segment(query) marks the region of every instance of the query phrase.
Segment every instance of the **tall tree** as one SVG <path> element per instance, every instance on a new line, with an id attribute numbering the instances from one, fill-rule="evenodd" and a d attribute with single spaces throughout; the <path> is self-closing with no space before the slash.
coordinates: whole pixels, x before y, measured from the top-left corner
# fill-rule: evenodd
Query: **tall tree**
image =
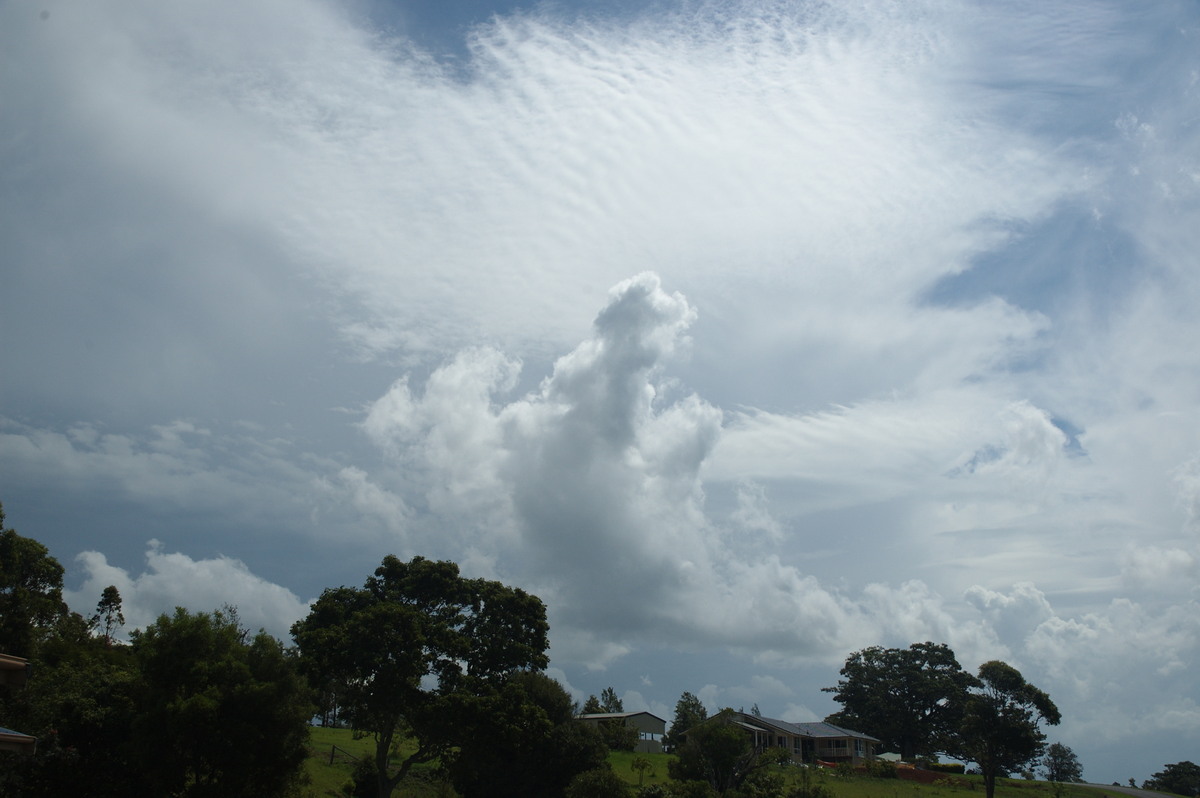
<path id="1" fill-rule="evenodd" d="M 36 540 L 20 536 L 15 530 L 4 528 L 4 511 L 0 503 L 0 652 L 29 659 L 39 642 L 46 638 L 59 620 L 68 613 L 62 594 L 64 570 L 60 563 L 50 555 L 47 548 Z"/>
<path id="2" fill-rule="evenodd" d="M 375 757 L 379 798 L 387 798 L 416 764 L 437 760 L 462 743 L 460 730 L 470 727 L 469 717 L 480 709 L 479 698 L 495 693 L 514 670 L 541 670 L 547 665 L 548 629 L 544 604 L 535 596 L 494 581 L 462 578 L 456 563 L 416 558 L 406 563 L 389 554 L 361 589 L 342 587 L 324 591 L 307 616 L 291 628 L 311 684 L 337 683 L 343 711 L 355 728 L 373 734 L 376 745 Z M 410 737 L 416 748 L 393 768 L 388 764 L 394 741 Z"/>
<path id="3" fill-rule="evenodd" d="M 981 665 L 978 673 L 980 686 L 967 698 L 959 737 L 960 749 L 954 752 L 957 757 L 977 763 L 984 778 L 987 798 L 993 798 L 996 778 L 1026 765 L 1040 755 L 1044 749 L 1045 734 L 1040 731 L 1040 722 L 1056 726 L 1061 720 L 1060 712 L 1046 693 L 1026 681 L 1018 670 L 1001 661 L 991 661 Z"/>
<path id="4" fill-rule="evenodd" d="M 1163 771 L 1156 773 L 1143 784 L 1143 788 L 1168 792 L 1190 797 L 1200 795 L 1200 766 L 1188 761 L 1165 765 Z"/>
<path id="5" fill-rule="evenodd" d="M 1057 742 L 1050 745 L 1042 762 L 1047 780 L 1053 782 L 1065 783 L 1082 781 L 1082 768 L 1076 755 L 1071 748 L 1063 744 Z"/>
<path id="6" fill-rule="evenodd" d="M 663 742 L 672 747 L 677 746 L 682 743 L 684 734 L 690 729 L 705 721 L 708 717 L 706 709 L 698 697 L 689 692 L 685 691 L 677 702 L 673 722 Z"/>
<path id="7" fill-rule="evenodd" d="M 959 725 L 968 688 L 976 684 L 975 678 L 961 667 L 948 645 L 924 642 L 911 644 L 907 649 L 871 647 L 850 654 L 840 672 L 842 678 L 835 687 L 825 688 L 844 709 L 828 718 L 828 722 L 878 737 L 885 748 L 898 753 L 905 759 L 935 755 L 948 750 Z"/>
<path id="8" fill-rule="evenodd" d="M 97 610 L 91 620 L 95 628 L 99 629 L 103 640 L 107 645 L 111 645 L 115 631 L 126 624 L 122 609 L 122 601 L 119 591 L 115 585 L 105 587 L 97 606 Z"/>
<path id="9" fill-rule="evenodd" d="M 623 702 L 617 695 L 613 687 L 609 686 L 604 689 L 601 694 L 600 701 L 602 707 L 602 711 L 608 713 L 619 713 L 624 711 Z"/>
<path id="10" fill-rule="evenodd" d="M 134 726 L 134 743 L 140 758 L 140 776 L 146 793 L 191 798 L 284 795 L 299 782 L 308 736 L 307 723 L 313 713 L 308 689 L 278 641 L 263 631 L 250 638 L 233 609 L 194 614 L 178 607 L 173 616 L 163 615 L 145 629 L 131 634 L 133 655 L 139 667 L 142 682 Z"/>

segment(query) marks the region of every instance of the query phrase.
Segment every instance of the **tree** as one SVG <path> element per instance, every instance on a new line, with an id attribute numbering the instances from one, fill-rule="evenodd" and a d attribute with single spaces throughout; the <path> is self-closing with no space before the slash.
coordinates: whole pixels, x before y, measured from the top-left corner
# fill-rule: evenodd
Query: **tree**
<path id="1" fill-rule="evenodd" d="M 1038 727 L 1041 721 L 1057 726 L 1061 719 L 1060 712 L 1047 694 L 1026 681 L 1017 669 L 1001 661 L 991 661 L 979 666 L 979 688 L 970 694 L 965 704 L 956 757 L 977 763 L 984 778 L 987 798 L 993 798 L 997 777 L 1021 768 L 1039 756 L 1043 752 L 1045 736 Z"/>
<path id="2" fill-rule="evenodd" d="M 749 776 L 768 765 L 790 759 L 790 754 L 782 748 L 770 748 L 763 752 L 756 751 L 748 734 L 732 722 L 735 713 L 730 709 L 724 709 L 715 716 L 688 730 L 685 741 L 676 748 L 676 758 L 668 763 L 668 772 L 672 779 L 683 781 L 704 780 L 721 795 L 741 787 Z"/>
<path id="3" fill-rule="evenodd" d="M 116 798 L 139 793 L 141 769 L 133 762 L 132 728 L 141 681 L 128 646 L 110 647 L 91 635 L 91 625 L 77 613 L 64 614 L 37 648 L 29 681 L 20 691 L 12 695 L 0 712 L 6 723 L 38 738 L 36 755 L 0 765 L 0 795 L 42 796 L 85 795 L 101 798 Z"/>
<path id="4" fill-rule="evenodd" d="M 1057 742 L 1050 745 L 1047 749 L 1042 764 L 1045 770 L 1045 776 L 1048 781 L 1061 783 L 1082 781 L 1082 768 L 1076 755 L 1070 747 Z"/>
<path id="5" fill-rule="evenodd" d="M 603 689 L 600 698 L 590 694 L 583 706 L 581 714 L 592 714 L 619 713 L 624 711 L 623 702 L 616 694 L 614 688 L 610 686 Z"/>
<path id="6" fill-rule="evenodd" d="M 50 555 L 47 548 L 36 540 L 20 536 L 14 529 L 4 529 L 4 507 L 0 504 L 0 652 L 24 658 L 32 657 L 38 643 L 46 638 L 60 618 L 68 613 L 62 594 L 64 570 L 60 563 Z"/>
<path id="7" fill-rule="evenodd" d="M 875 646 L 850 654 L 840 672 L 842 678 L 835 687 L 825 688 L 844 709 L 825 719 L 829 723 L 878 736 L 885 749 L 898 752 L 905 760 L 947 752 L 959 725 L 967 690 L 976 684 L 974 677 L 961 668 L 948 645 L 925 642 L 912 644 L 906 649 L 891 649 Z"/>
<path id="8" fill-rule="evenodd" d="M 462 743 L 443 758 L 443 765 L 458 793 L 466 798 L 523 798 L 561 795 L 578 773 L 605 766 L 607 750 L 596 728 L 584 724 L 575 717 L 570 696 L 557 681 L 541 672 L 519 671 L 510 674 L 496 691 L 480 698 L 478 710 L 465 719 L 469 726 L 458 730 Z"/>
<path id="9" fill-rule="evenodd" d="M 1200 795 L 1200 766 L 1188 761 L 1165 765 L 1163 771 L 1156 773 L 1142 785 L 1145 789 L 1158 790 L 1190 797 Z"/>
<path id="10" fill-rule="evenodd" d="M 178 607 L 173 616 L 162 615 L 150 626 L 131 635 L 132 650 L 142 681 L 134 725 L 134 747 L 140 758 L 140 777 L 146 793 L 192 798 L 283 795 L 299 782 L 308 736 L 307 723 L 312 713 L 308 689 L 278 641 L 263 631 L 250 638 L 232 607 L 210 613 L 193 613 Z"/>
<path id="11" fill-rule="evenodd" d="M 677 702 L 673 722 L 664 739 L 664 743 L 672 748 L 682 743 L 684 734 L 690 729 L 704 722 L 708 717 L 706 709 L 698 697 L 689 692 L 685 691 Z"/>
<path id="12" fill-rule="evenodd" d="M 379 797 L 387 798 L 416 764 L 435 761 L 464 742 L 460 730 L 471 727 L 473 714 L 481 710 L 480 700 L 502 688 L 504 680 L 515 670 L 541 670 L 547 665 L 548 629 L 544 604 L 535 596 L 494 581 L 462 578 L 456 563 L 415 558 L 406 563 L 389 554 L 361 589 L 342 587 L 324 591 L 305 618 L 291 628 L 305 670 L 313 684 L 337 683 L 343 712 L 355 728 L 374 735 Z M 416 747 L 393 768 L 388 764 L 394 741 L 410 737 Z"/>
<path id="13" fill-rule="evenodd" d="M 125 620 L 122 610 L 122 599 L 116 586 L 111 585 L 103 589 L 102 595 L 97 605 L 97 611 L 92 617 L 91 621 L 94 626 L 101 630 L 101 635 L 106 645 L 111 645 L 114 632 L 125 624 Z"/>

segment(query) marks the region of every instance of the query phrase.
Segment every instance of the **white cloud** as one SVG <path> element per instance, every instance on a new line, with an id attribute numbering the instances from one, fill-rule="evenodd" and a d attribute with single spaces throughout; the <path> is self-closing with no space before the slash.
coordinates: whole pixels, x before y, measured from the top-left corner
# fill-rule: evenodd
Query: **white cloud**
<path id="1" fill-rule="evenodd" d="M 1196 322 L 1200 139 L 1193 119 L 1200 68 L 1193 6 L 1169 1 L 1133 11 L 1119 3 L 711 3 L 586 21 L 542 10 L 500 15 L 470 30 L 466 57 L 441 61 L 322 0 L 249 0 L 234 11 L 197 0 L 64 2 L 43 20 L 31 4 L 0 4 L 1 231 L 7 266 L 0 326 L 0 463 L 11 517 L 32 514 L 71 551 L 105 549 L 153 518 L 157 538 L 185 524 L 205 552 L 224 551 L 261 573 L 285 544 L 305 591 L 358 580 L 379 549 L 454 558 L 472 573 L 521 582 L 552 602 L 555 662 L 580 685 L 612 675 L 652 644 L 684 649 L 672 672 L 721 653 L 727 672 L 694 676 L 694 683 L 747 685 L 734 668 L 792 673 L 805 685 L 861 645 L 947 639 L 965 662 L 1011 655 L 1099 735 L 1192 728 L 1198 697 L 1182 675 L 1194 657 L 1197 484 Z M 618 287 L 589 333 L 587 321 L 604 289 L 649 268 Z M 659 678 L 639 692 L 650 705 L 678 688 Z M 800 685 L 785 706 L 824 714 Z M 195 560 L 237 583 L 233 560 Z M 338 408 L 367 408 L 358 427 Z"/>
<path id="2" fill-rule="evenodd" d="M 283 641 L 290 640 L 289 630 L 292 624 L 307 615 L 309 605 L 286 588 L 258 577 L 240 560 L 221 556 L 211 559 L 195 560 L 181 553 L 165 553 L 159 541 L 150 541 L 145 556 L 145 570 L 136 575 L 109 564 L 104 554 L 94 551 L 81 552 L 76 559 L 87 575 L 80 589 L 64 591 L 64 597 L 74 610 L 89 617 L 105 587 L 115 585 L 121 596 L 126 632 L 147 627 L 162 614 L 171 615 L 176 607 L 183 607 L 194 612 L 209 612 L 231 605 L 237 608 L 241 622 L 253 632 L 261 628 Z"/>

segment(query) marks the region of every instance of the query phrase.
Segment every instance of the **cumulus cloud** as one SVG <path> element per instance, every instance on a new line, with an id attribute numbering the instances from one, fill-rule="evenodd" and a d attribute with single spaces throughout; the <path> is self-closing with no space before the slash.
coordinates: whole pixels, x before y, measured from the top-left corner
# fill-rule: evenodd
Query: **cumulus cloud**
<path id="1" fill-rule="evenodd" d="M 64 591 L 64 597 L 72 608 L 86 616 L 91 614 L 105 587 L 114 585 L 121 594 L 126 633 L 135 629 L 144 628 L 163 614 L 171 615 L 176 607 L 183 607 L 194 612 L 208 612 L 230 605 L 237 609 L 241 622 L 252 631 L 263 629 L 281 640 L 288 641 L 290 625 L 307 614 L 309 605 L 288 589 L 257 576 L 240 560 L 224 557 L 196 560 L 182 553 L 167 553 L 159 541 L 150 541 L 146 550 L 144 570 L 136 575 L 108 563 L 104 554 L 96 551 L 84 551 L 76 559 L 86 576 L 80 589 Z"/>
<path id="2" fill-rule="evenodd" d="M 555 651 L 601 665 L 631 650 L 638 641 L 706 641 L 754 654 L 761 662 L 780 663 L 806 656 L 828 661 L 881 635 L 974 639 L 969 627 L 957 627 L 939 597 L 920 581 L 868 584 L 859 597 L 825 584 L 774 554 L 743 546 L 739 536 L 760 534 L 764 524 L 778 542 L 783 530 L 761 512 L 766 495 L 743 486 L 734 529 L 711 521 L 701 476 L 723 433 L 723 414 L 693 394 L 680 392 L 666 372 L 696 315 L 684 296 L 664 292 L 659 277 L 646 273 L 617 284 L 595 321 L 593 336 L 562 357 L 535 391 L 505 403 L 500 399 L 516 382 L 518 365 L 494 350 L 467 350 L 430 375 L 423 393 L 414 393 L 405 377 L 369 408 L 362 428 L 396 464 L 402 462 L 419 499 L 432 513 L 437 536 L 453 535 L 492 555 L 498 572 L 534 585 L 549 599 L 556 624 Z"/>

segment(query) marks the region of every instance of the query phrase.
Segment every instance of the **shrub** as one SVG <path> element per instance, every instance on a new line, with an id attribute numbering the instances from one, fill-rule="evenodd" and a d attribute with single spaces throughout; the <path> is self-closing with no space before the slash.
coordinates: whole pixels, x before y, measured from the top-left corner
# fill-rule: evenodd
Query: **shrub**
<path id="1" fill-rule="evenodd" d="M 707 782 L 698 780 L 685 780 L 673 782 L 668 786 L 669 794 L 673 798 L 715 798 L 716 793 Z"/>
<path id="2" fill-rule="evenodd" d="M 870 776 L 877 778 L 887 778 L 894 779 L 898 777 L 896 765 L 892 762 L 887 760 L 878 759 L 868 762 L 867 767 L 867 771 Z"/>
<path id="3" fill-rule="evenodd" d="M 575 776 L 567 788 L 565 798 L 628 798 L 630 794 L 630 787 L 608 767 L 586 771 Z"/>
<path id="4" fill-rule="evenodd" d="M 937 772 L 959 775 L 965 774 L 965 765 L 961 763 L 931 763 L 927 769 Z"/>

